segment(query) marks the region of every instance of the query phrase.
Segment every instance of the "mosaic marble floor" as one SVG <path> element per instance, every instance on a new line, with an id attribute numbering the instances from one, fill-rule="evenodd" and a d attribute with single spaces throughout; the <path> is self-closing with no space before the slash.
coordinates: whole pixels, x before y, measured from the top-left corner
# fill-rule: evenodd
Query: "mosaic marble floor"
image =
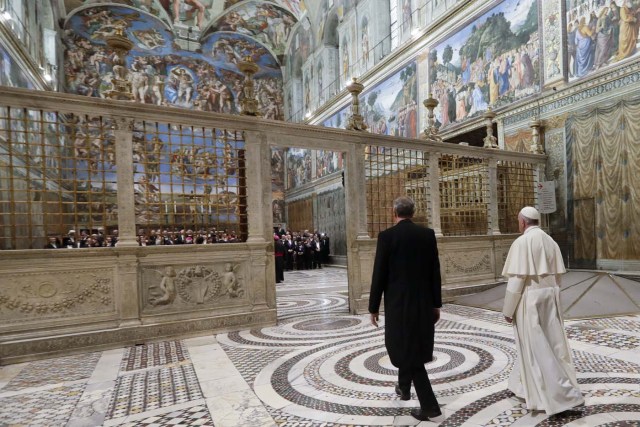
<path id="1" fill-rule="evenodd" d="M 436 333 L 436 361 L 426 366 L 444 415 L 419 424 L 408 412 L 418 405 L 414 392 L 411 401 L 400 401 L 393 390 L 397 375 L 384 350 L 383 328 L 373 329 L 366 316 L 349 316 L 345 269 L 325 268 L 321 270 L 286 272 L 284 283 L 278 285 L 279 326 L 171 341 L 0 367 L 0 426 L 22 425 L 57 426 L 307 426 L 527 426 L 640 426 L 640 316 L 571 321 L 566 325 L 586 405 L 565 418 L 530 412 L 506 389 L 506 383 L 515 355 L 512 329 L 497 312 L 456 305 L 445 305 Z"/>

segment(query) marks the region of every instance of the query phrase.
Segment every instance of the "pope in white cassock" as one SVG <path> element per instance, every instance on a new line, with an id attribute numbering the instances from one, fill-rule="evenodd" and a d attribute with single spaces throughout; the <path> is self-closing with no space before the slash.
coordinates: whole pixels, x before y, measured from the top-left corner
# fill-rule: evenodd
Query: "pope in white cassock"
<path id="1" fill-rule="evenodd" d="M 502 273 L 508 280 L 503 310 L 507 322 L 513 323 L 518 357 L 508 383 L 508 387 L 516 396 L 525 400 L 527 409 L 531 410 L 544 411 L 549 415 L 559 413 L 584 403 L 584 399 L 579 389 L 568 343 L 565 333 L 560 302 L 560 276 L 566 272 L 561 254 L 557 243 L 539 227 L 540 214 L 534 207 L 525 207 L 520 212 L 518 219 L 521 236 L 512 244 Z"/>

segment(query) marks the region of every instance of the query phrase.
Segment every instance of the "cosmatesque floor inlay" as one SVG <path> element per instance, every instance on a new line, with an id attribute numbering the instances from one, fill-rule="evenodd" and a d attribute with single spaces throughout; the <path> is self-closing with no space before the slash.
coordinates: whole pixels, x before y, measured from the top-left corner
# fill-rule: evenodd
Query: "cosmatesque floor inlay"
<path id="1" fill-rule="evenodd" d="M 393 426 L 403 425 L 480 426 L 640 426 L 640 365 L 637 356 L 640 337 L 638 316 L 572 321 L 566 325 L 581 388 L 587 404 L 568 414 L 550 417 L 530 410 L 505 387 L 516 357 L 512 329 L 498 313 L 472 307 L 445 305 L 436 328 L 435 360 L 426 366 L 444 415 L 422 424 L 408 414 L 418 403 L 414 392 L 410 401 L 400 401 L 394 391 L 397 373 L 384 348 L 384 315 L 379 328 L 371 327 L 368 316 L 349 315 L 345 269 L 327 268 L 316 270 L 285 272 L 285 281 L 276 287 L 278 318 L 277 326 L 235 331 L 197 339 L 179 339 L 154 342 L 119 350 L 118 357 L 101 358 L 103 351 L 0 368 L 0 425 L 78 426 L 78 420 L 98 420 L 108 426 L 214 426 L 251 427 L 255 425 L 320 427 Z M 100 369 L 112 370 L 112 378 L 106 380 Z"/>

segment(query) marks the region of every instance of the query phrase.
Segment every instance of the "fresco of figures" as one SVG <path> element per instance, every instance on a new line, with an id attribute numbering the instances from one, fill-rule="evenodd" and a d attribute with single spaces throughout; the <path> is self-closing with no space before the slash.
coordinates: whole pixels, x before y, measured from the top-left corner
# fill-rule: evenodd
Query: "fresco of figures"
<path id="1" fill-rule="evenodd" d="M 272 191 L 284 191 L 285 163 L 285 150 L 280 148 L 271 148 L 271 173 Z"/>
<path id="2" fill-rule="evenodd" d="M 65 0 L 65 6 L 67 13 L 73 12 L 76 8 L 87 5 L 97 5 L 107 3 L 116 3 L 137 8 L 153 15 L 169 24 L 173 21 L 167 11 L 171 10 L 170 3 L 174 0 Z"/>
<path id="3" fill-rule="evenodd" d="M 275 147 L 271 149 L 271 171 L 273 220 L 274 224 L 283 223 L 284 221 L 284 194 L 285 188 L 284 184 L 285 170 L 285 149 Z"/>
<path id="4" fill-rule="evenodd" d="M 287 10 L 299 19 L 306 10 L 304 0 L 270 0 L 274 3 Z M 236 4 L 244 0 L 225 0 L 225 9 Z"/>
<path id="5" fill-rule="evenodd" d="M 361 112 L 369 128 L 370 132 L 385 135 L 392 135 L 410 138 L 416 138 L 418 130 L 417 88 L 416 63 L 412 62 L 395 74 L 371 89 L 364 92 L 360 97 Z"/>
<path id="6" fill-rule="evenodd" d="M 287 189 L 293 189 L 311 181 L 312 177 L 312 169 L 311 150 L 294 148 L 289 148 L 287 152 L 286 164 L 287 174 Z"/>
<path id="7" fill-rule="evenodd" d="M 159 2 L 170 16 L 173 25 L 179 25 L 187 27 L 194 27 L 203 30 L 210 22 L 214 17 L 212 12 L 221 0 L 158 0 Z"/>
<path id="8" fill-rule="evenodd" d="M 344 129 L 347 123 L 348 117 L 350 113 L 350 106 L 342 109 L 328 118 L 323 121 L 321 125 L 325 127 Z"/>
<path id="9" fill-rule="evenodd" d="M 316 159 L 316 178 L 320 178 L 342 170 L 343 168 L 343 152 L 337 152 L 321 150 L 315 151 Z"/>
<path id="10" fill-rule="evenodd" d="M 601 68 L 637 55 L 638 32 L 640 20 L 640 0 L 566 0 L 567 36 L 568 67 L 570 80 L 581 78 Z"/>
<path id="11" fill-rule="evenodd" d="M 296 26 L 285 56 L 286 75 L 290 78 L 295 77 L 294 75 L 302 66 L 307 60 L 314 48 L 313 32 L 309 30 L 311 24 L 307 18 L 306 18 Z"/>
<path id="12" fill-rule="evenodd" d="M 202 40 L 202 53 L 183 51 L 173 45 L 173 37 L 163 24 L 156 19 L 124 7 L 96 7 L 80 11 L 67 22 L 64 40 L 66 48 L 64 65 L 68 91 L 85 96 L 104 97 L 106 92 L 111 89 L 113 54 L 106 47 L 104 38 L 114 33 L 116 26 L 124 25 L 128 36 L 135 44 L 127 59 L 134 100 L 138 102 L 215 112 L 239 113 L 243 94 L 242 87 L 243 75 L 237 69 L 237 61 L 249 55 L 260 67 L 256 76 L 256 93 L 264 118 L 283 120 L 282 77 L 277 62 L 263 46 L 240 34 L 215 33 Z"/>
<path id="13" fill-rule="evenodd" d="M 30 89 L 34 88 L 33 84 L 27 76 L 27 75 L 18 65 L 13 59 L 4 47 L 0 43 L 0 86 L 4 86 L 21 87 Z"/>
<path id="14" fill-rule="evenodd" d="M 211 26 L 210 31 L 224 31 L 248 35 L 254 37 L 260 42 L 269 46 L 276 55 L 282 55 L 285 51 L 287 42 L 291 29 L 297 22 L 295 16 L 286 10 L 273 4 L 265 2 L 252 1 L 247 3 L 242 3 L 228 11 Z"/>
<path id="15" fill-rule="evenodd" d="M 540 44 L 538 26 L 538 4 L 536 0 L 505 0 L 481 16 L 477 18 L 431 49 L 429 53 L 430 91 L 439 102 L 435 112 L 437 125 L 445 127 L 479 115 L 490 107 L 494 108 L 511 103 L 540 91 L 539 58 Z"/>

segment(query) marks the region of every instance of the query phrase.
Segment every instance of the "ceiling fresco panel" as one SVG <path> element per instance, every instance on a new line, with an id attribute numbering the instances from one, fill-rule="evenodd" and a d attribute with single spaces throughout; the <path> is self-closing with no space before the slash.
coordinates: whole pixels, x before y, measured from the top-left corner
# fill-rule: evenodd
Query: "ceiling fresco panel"
<path id="1" fill-rule="evenodd" d="M 68 14 L 79 7 L 90 5 L 98 5 L 107 3 L 112 4 L 117 4 L 134 7 L 151 14 L 159 18 L 165 22 L 170 24 L 171 20 L 166 8 L 162 3 L 168 0 L 65 0 L 65 7 Z"/>
<path id="2" fill-rule="evenodd" d="M 278 55 L 282 55 L 285 51 L 288 38 L 292 28 L 297 22 L 295 16 L 280 7 L 268 2 L 251 1 L 241 3 L 227 11 L 224 15 L 215 21 L 207 32 L 223 31 L 234 32 L 250 36 L 269 47 L 272 51 Z"/>

